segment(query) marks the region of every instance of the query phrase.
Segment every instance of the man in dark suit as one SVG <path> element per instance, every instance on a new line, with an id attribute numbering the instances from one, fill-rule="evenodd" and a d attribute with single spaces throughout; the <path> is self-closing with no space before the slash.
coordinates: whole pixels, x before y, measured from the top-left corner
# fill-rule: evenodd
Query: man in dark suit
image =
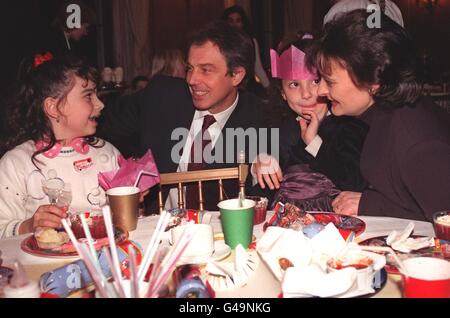
<path id="1" fill-rule="evenodd" d="M 133 95 L 125 96 L 116 104 L 107 106 L 98 131 L 100 136 L 115 144 L 118 148 L 127 143 L 139 144 L 134 154 L 138 157 L 150 148 L 153 152 L 157 165 L 161 173 L 192 170 L 192 163 L 201 163 L 201 169 L 211 169 L 237 166 L 241 152 L 245 153 L 245 161 L 250 164 L 258 152 L 269 152 L 269 136 L 260 133 L 263 123 L 264 106 L 256 96 L 240 89 L 248 75 L 252 76 L 254 53 L 252 44 L 246 35 L 233 29 L 223 22 L 214 22 L 192 34 L 189 42 L 187 80 L 165 77 L 155 77 L 145 89 Z M 218 196 L 218 182 L 204 183 L 205 210 L 217 210 Z M 197 138 L 201 131 L 204 137 L 200 144 L 209 138 L 209 152 L 213 158 L 199 158 L 193 154 Z M 236 180 L 223 183 L 227 197 L 237 197 L 238 189 Z M 165 207 L 173 207 L 176 200 L 171 195 Z M 132 139 L 133 133 L 140 140 Z M 156 207 L 152 205 L 151 211 L 155 211 Z M 188 208 L 197 208 L 197 206 L 188 206 Z M 212 122 L 206 123 L 213 117 Z"/>

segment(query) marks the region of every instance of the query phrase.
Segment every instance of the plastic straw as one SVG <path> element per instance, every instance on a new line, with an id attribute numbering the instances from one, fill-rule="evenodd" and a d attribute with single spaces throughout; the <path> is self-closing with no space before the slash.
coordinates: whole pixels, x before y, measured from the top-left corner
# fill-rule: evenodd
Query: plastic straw
<path id="1" fill-rule="evenodd" d="M 123 286 L 119 284 L 119 276 L 114 269 L 114 267 L 112 259 L 111 254 L 107 247 L 103 247 L 103 252 L 105 256 L 109 267 L 113 276 L 114 280 L 116 283 L 114 286 L 120 298 L 126 298 L 126 295 L 122 287 Z"/>
<path id="2" fill-rule="evenodd" d="M 134 184 L 134 187 L 137 187 L 142 176 L 143 174 L 157 177 L 158 176 L 157 174 L 142 170 L 141 170 L 138 175 Z"/>
<path id="3" fill-rule="evenodd" d="M 140 297 L 139 292 L 139 282 L 137 279 L 137 272 L 136 267 L 137 269 L 136 262 L 136 255 L 133 246 L 129 246 L 128 249 L 128 253 L 130 269 L 130 292 L 131 298 L 138 298 Z"/>
<path id="4" fill-rule="evenodd" d="M 162 285 L 167 279 L 170 273 L 171 273 L 177 262 L 182 255 L 184 251 L 193 238 L 193 233 L 191 233 L 185 229 L 182 233 L 179 239 L 177 244 L 173 247 L 172 252 L 167 255 L 161 266 L 161 271 L 156 280 L 155 284 L 152 288 L 151 297 L 156 297 Z"/>
<path id="5" fill-rule="evenodd" d="M 122 275 L 121 275 L 119 258 L 118 257 L 113 228 L 111 216 L 110 207 L 109 206 L 105 206 L 102 210 L 103 211 L 104 221 L 106 228 L 113 262 L 113 270 L 115 270 L 118 278 L 117 284 L 118 284 L 120 289 L 124 290 L 123 283 Z"/>
<path id="6" fill-rule="evenodd" d="M 110 296 L 107 291 L 103 284 L 101 277 L 96 269 L 94 264 L 91 258 L 90 259 L 90 254 L 87 246 L 82 244 L 80 247 L 80 251 L 84 262 L 90 273 L 93 280 L 97 288 L 97 290 L 100 294 L 102 298 L 109 298 Z"/>
<path id="7" fill-rule="evenodd" d="M 97 252 L 96 251 L 93 243 L 93 239 L 90 231 L 85 217 L 84 214 L 80 214 L 79 216 L 83 227 L 86 238 L 88 243 L 89 249 L 94 260 L 95 260 L 95 264 L 98 269 L 100 268 L 97 256 Z"/>
<path id="8" fill-rule="evenodd" d="M 83 254 L 82 248 L 75 237 L 75 236 L 72 231 L 67 222 L 64 218 L 62 222 L 66 232 L 71 240 L 73 245 L 81 259 L 84 261 L 93 279 L 97 286 L 99 292 L 102 297 L 107 298 L 108 294 L 106 290 L 99 279 L 99 278 L 94 266 L 92 264 L 91 260 Z"/>
<path id="9" fill-rule="evenodd" d="M 141 283 L 145 278 L 145 276 L 150 266 L 157 249 L 162 235 L 170 219 L 171 214 L 164 211 L 161 214 L 160 218 L 152 236 L 150 242 L 146 248 L 143 259 L 139 268 L 138 275 L 138 279 Z"/>

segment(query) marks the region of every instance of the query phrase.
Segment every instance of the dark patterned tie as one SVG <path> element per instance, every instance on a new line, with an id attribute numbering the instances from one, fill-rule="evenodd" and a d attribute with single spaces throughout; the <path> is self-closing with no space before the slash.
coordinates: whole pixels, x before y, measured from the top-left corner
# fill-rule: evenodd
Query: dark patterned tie
<path id="1" fill-rule="evenodd" d="M 188 165 L 188 171 L 193 171 L 205 169 L 206 167 L 205 161 L 203 157 L 204 150 L 211 142 L 211 137 L 208 132 L 209 127 L 216 122 L 214 116 L 210 115 L 205 115 L 203 119 L 203 123 L 201 132 L 197 134 L 191 146 L 190 161 Z M 199 209 L 199 198 L 198 183 L 191 183 L 186 186 L 186 208 L 191 209 Z"/>

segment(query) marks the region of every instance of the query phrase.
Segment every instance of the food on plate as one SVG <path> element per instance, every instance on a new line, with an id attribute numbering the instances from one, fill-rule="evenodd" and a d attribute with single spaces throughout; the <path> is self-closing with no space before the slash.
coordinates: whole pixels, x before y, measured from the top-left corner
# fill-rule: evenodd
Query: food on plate
<path id="1" fill-rule="evenodd" d="M 48 250 L 58 248 L 67 243 L 70 239 L 66 232 L 59 232 L 54 229 L 48 228 L 38 229 L 34 234 L 37 244 L 39 248 Z"/>
<path id="2" fill-rule="evenodd" d="M 330 259 L 328 262 L 328 266 L 334 269 L 338 270 L 349 267 L 353 267 L 357 269 L 363 269 L 373 265 L 373 260 L 369 257 L 362 255 L 348 255 L 350 256 L 345 256 L 338 259 Z"/>
<path id="3" fill-rule="evenodd" d="M 287 270 L 287 268 L 294 267 L 294 265 L 289 259 L 285 258 L 280 258 L 279 260 L 279 264 L 282 270 Z"/>

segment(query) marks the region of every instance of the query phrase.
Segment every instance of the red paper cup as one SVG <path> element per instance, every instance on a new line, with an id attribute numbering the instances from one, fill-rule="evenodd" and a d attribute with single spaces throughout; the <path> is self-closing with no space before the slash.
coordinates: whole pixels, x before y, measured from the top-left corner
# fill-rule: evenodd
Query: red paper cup
<path id="1" fill-rule="evenodd" d="M 403 288 L 403 294 L 405 298 L 450 298 L 450 262 L 442 259 L 426 257 L 418 257 L 405 260 L 403 263 L 408 273 L 408 276 L 402 274 Z"/>
<path id="2" fill-rule="evenodd" d="M 70 218 L 71 224 L 71 228 L 74 234 L 77 239 L 86 238 L 85 232 L 80 219 L 80 214 L 84 214 L 90 231 L 93 239 L 99 239 L 107 237 L 106 227 L 104 221 L 103 215 L 101 209 L 93 211 L 82 213 L 73 214 Z"/>
<path id="3" fill-rule="evenodd" d="M 254 213 L 253 224 L 256 225 L 263 223 L 266 219 L 267 213 L 267 208 L 268 202 L 267 200 L 257 196 L 246 196 L 246 199 L 252 200 L 256 202 L 256 204 L 254 208 Z"/>

